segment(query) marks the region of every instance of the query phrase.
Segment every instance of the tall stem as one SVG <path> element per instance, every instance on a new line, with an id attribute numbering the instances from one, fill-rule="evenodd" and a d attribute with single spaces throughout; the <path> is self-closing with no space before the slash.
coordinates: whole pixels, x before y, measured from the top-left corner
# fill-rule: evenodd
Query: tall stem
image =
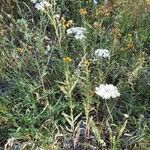
<path id="1" fill-rule="evenodd" d="M 105 103 L 109 116 L 110 117 L 112 122 L 113 122 L 113 118 L 111 114 L 111 112 L 106 99 L 105 98 Z"/>

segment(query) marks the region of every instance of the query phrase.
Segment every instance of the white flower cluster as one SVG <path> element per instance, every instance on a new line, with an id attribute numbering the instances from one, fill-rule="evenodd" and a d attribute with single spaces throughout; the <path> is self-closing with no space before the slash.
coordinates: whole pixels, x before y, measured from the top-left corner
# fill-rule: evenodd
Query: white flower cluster
<path id="1" fill-rule="evenodd" d="M 110 54 L 108 50 L 106 49 L 97 49 L 95 52 L 95 56 L 98 58 L 103 58 L 101 57 L 106 58 L 110 58 Z"/>
<path id="2" fill-rule="evenodd" d="M 95 93 L 104 99 L 107 99 L 119 97 L 120 95 L 119 91 L 118 91 L 117 87 L 113 86 L 115 85 L 109 84 L 100 84 L 100 86 L 95 88 Z"/>
<path id="3" fill-rule="evenodd" d="M 36 0 L 31 0 L 32 3 L 36 3 L 38 1 Z"/>
<path id="4" fill-rule="evenodd" d="M 98 2 L 97 1 L 97 0 L 93 0 L 93 2 L 96 6 Z"/>
<path id="5" fill-rule="evenodd" d="M 74 34 L 76 39 L 81 39 L 85 38 L 84 33 L 86 30 L 85 28 L 81 27 L 73 27 L 69 29 L 67 29 L 67 34 Z"/>
<path id="6" fill-rule="evenodd" d="M 44 0 L 38 3 L 37 2 L 36 4 L 37 0 L 30 0 L 34 3 L 36 3 L 35 6 L 36 9 L 39 10 L 44 11 L 45 9 L 46 8 L 51 6 L 52 5 L 48 2 Z"/>

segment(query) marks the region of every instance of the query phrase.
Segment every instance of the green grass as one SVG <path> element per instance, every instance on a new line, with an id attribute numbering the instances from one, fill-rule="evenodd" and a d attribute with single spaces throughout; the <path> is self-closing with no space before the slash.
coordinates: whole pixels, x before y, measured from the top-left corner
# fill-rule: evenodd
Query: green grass
<path id="1" fill-rule="evenodd" d="M 150 114 L 149 95 L 150 77 L 149 60 L 150 48 L 149 44 L 150 40 L 150 2 L 147 0 L 140 1 L 128 0 L 113 0 L 106 4 L 100 0 L 96 6 L 92 0 L 78 0 L 74 1 L 70 0 L 50 0 L 49 2 L 53 6 L 43 11 L 37 10 L 32 2 L 19 0 L 11 1 L 2 1 L 0 17 L 0 149 L 13 149 L 18 146 L 28 150 L 29 149 L 34 150 L 38 148 L 42 150 L 73 149 L 72 142 L 74 145 L 74 149 L 77 149 L 77 143 L 82 145 L 82 149 L 89 149 L 93 146 L 97 149 L 104 149 L 121 150 L 119 149 L 148 150 L 150 147 L 149 142 L 150 138 L 149 131 L 149 120 Z M 101 84 L 112 84 L 117 87 L 121 95 L 117 98 L 107 100 L 108 109 L 106 106 L 106 101 L 95 94 L 95 88 Z M 72 27 L 86 27 L 85 40 L 78 40 L 72 35 L 67 35 L 66 30 Z M 106 58 L 95 60 L 94 51 L 100 48 L 108 49 L 110 53 L 110 59 Z M 80 136 L 80 128 L 84 129 L 85 135 L 81 138 Z M 84 15 L 80 13 L 82 8 L 86 8 L 87 13 Z M 123 117 L 127 113 L 129 117 Z M 73 23 L 68 24 L 71 19 Z M 56 18 L 57 13 L 60 17 Z"/>

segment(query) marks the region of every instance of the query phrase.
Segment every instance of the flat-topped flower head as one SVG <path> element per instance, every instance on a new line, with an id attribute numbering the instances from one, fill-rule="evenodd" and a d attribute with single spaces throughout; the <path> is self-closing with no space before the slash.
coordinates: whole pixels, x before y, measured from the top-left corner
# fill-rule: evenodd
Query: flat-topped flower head
<path id="1" fill-rule="evenodd" d="M 81 8 L 79 11 L 81 16 L 83 16 L 87 15 L 87 11 L 86 8 Z"/>
<path id="2" fill-rule="evenodd" d="M 74 34 L 74 37 L 77 39 L 81 39 L 85 38 L 84 33 L 86 30 L 85 28 L 81 27 L 73 27 L 69 29 L 67 29 L 67 34 Z"/>
<path id="3" fill-rule="evenodd" d="M 31 0 L 32 3 L 36 3 L 38 1 L 36 0 Z"/>
<path id="4" fill-rule="evenodd" d="M 97 49 L 95 52 L 95 56 L 98 58 L 110 58 L 110 54 L 108 50 L 106 49 Z"/>
<path id="5" fill-rule="evenodd" d="M 44 0 L 40 2 L 35 5 L 35 8 L 38 10 L 44 11 L 46 8 L 51 6 L 52 5 L 48 2 Z"/>
<path id="6" fill-rule="evenodd" d="M 115 85 L 109 84 L 100 84 L 100 86 L 95 88 L 95 93 L 104 99 L 107 99 L 119 97 L 120 95 L 119 91 L 118 91 L 117 87 L 113 86 Z"/>

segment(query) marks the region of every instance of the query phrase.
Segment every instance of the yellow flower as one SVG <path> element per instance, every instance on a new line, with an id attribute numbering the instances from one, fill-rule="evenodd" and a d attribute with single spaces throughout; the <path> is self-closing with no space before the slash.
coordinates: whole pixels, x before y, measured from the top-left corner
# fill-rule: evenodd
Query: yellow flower
<path id="1" fill-rule="evenodd" d="M 93 28 L 97 28 L 96 29 L 100 27 L 100 24 L 99 23 L 95 21 L 93 25 L 95 27 Z"/>
<path id="2" fill-rule="evenodd" d="M 135 47 L 133 43 L 128 43 L 127 46 L 128 49 L 135 49 Z"/>
<path id="3" fill-rule="evenodd" d="M 19 47 L 18 46 L 17 51 L 22 53 L 24 50 L 24 49 Z"/>
<path id="4" fill-rule="evenodd" d="M 122 52 L 126 51 L 126 48 L 121 48 L 120 51 Z"/>
<path id="5" fill-rule="evenodd" d="M 87 57 L 83 57 L 81 61 L 78 66 L 80 67 L 87 68 L 89 67 L 90 63 L 86 58 Z"/>
<path id="6" fill-rule="evenodd" d="M 79 11 L 81 16 L 83 16 L 87 14 L 87 12 L 86 8 L 81 8 Z"/>
<path id="7" fill-rule="evenodd" d="M 66 29 L 65 23 L 66 21 L 64 17 L 62 16 L 60 19 L 62 27 L 65 29 Z"/>
<path id="8" fill-rule="evenodd" d="M 88 67 L 90 63 L 88 60 L 84 60 L 82 63 L 82 66 L 87 66 Z"/>
<path id="9" fill-rule="evenodd" d="M 61 19 L 60 19 L 62 23 L 66 23 L 64 22 L 66 21 L 64 17 L 62 15 Z"/>
<path id="10" fill-rule="evenodd" d="M 113 30 L 112 28 L 112 33 L 118 37 L 122 36 L 121 35 L 120 30 L 119 28 L 114 28 Z"/>
<path id="11" fill-rule="evenodd" d="M 63 60 L 65 63 L 68 63 L 72 62 L 73 59 L 69 57 L 64 57 Z"/>
<path id="12" fill-rule="evenodd" d="M 73 20 L 68 20 L 68 23 L 71 24 L 73 23 Z"/>
<path id="13" fill-rule="evenodd" d="M 68 20 L 65 24 L 66 27 L 70 27 L 73 23 L 73 20 Z"/>
<path id="14" fill-rule="evenodd" d="M 61 24 L 64 29 L 68 28 L 69 27 L 73 24 L 73 20 L 68 20 L 68 21 L 64 19 L 66 18 L 62 17 L 61 17 L 60 21 L 61 19 Z"/>
<path id="15" fill-rule="evenodd" d="M 145 61 L 145 52 L 142 52 L 140 55 L 140 60 L 142 65 Z"/>

